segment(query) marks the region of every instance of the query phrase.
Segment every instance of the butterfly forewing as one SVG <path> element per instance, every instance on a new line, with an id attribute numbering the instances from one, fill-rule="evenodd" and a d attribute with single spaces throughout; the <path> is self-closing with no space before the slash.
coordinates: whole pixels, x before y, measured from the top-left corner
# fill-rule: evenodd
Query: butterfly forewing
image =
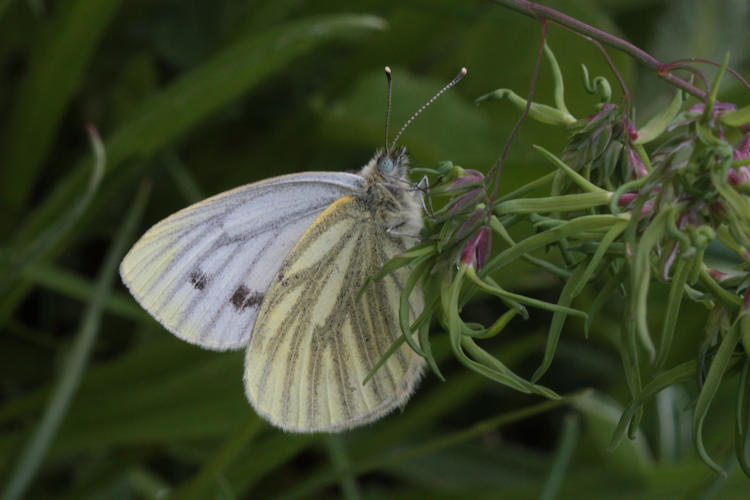
<path id="1" fill-rule="evenodd" d="M 398 349 L 364 386 L 363 380 L 400 334 L 398 315 L 399 296 L 409 271 L 403 268 L 368 286 L 360 298 L 356 296 L 368 276 L 376 274 L 390 258 L 405 249 L 403 241 L 388 233 L 386 228 L 374 221 L 368 207 L 355 197 L 347 196 L 337 201 L 317 218 L 288 255 L 271 285 L 259 313 L 246 355 L 245 384 L 248 397 L 258 412 L 279 427 L 296 432 L 335 431 L 372 421 L 405 402 L 419 379 L 423 360 L 405 345 Z M 412 321 L 423 306 L 421 292 L 416 289 L 410 300 Z"/>
<path id="2" fill-rule="evenodd" d="M 187 341 L 212 349 L 232 349 L 246 346 L 267 288 L 278 271 L 286 255 L 313 221 L 329 206 L 338 199 L 361 189 L 362 177 L 344 173 L 320 172 L 288 175 L 234 189 L 191 206 L 156 224 L 134 245 L 121 264 L 120 271 L 123 280 L 139 303 L 171 332 Z"/>

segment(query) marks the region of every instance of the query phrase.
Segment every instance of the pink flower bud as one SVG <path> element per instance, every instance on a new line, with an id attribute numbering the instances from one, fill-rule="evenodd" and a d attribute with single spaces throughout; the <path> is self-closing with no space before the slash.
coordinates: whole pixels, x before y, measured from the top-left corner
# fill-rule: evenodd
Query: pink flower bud
<path id="1" fill-rule="evenodd" d="M 451 202 L 449 206 L 449 212 L 451 216 L 457 216 L 466 206 L 472 207 L 484 199 L 485 192 L 482 188 L 477 188 L 468 192 L 459 198 Z"/>
<path id="2" fill-rule="evenodd" d="M 463 176 L 454 180 L 451 186 L 446 190 L 450 192 L 460 187 L 465 184 L 472 182 L 483 182 L 484 176 L 480 172 L 470 169 L 463 171 L 467 174 Z"/>
<path id="3" fill-rule="evenodd" d="M 490 228 L 483 225 L 477 232 L 465 245 L 461 255 L 461 263 L 472 267 L 479 270 L 484 264 L 490 252 L 492 240 Z"/>
<path id="4" fill-rule="evenodd" d="M 736 161 L 745 159 L 750 157 L 750 132 L 742 138 L 735 148 L 733 152 L 733 159 Z"/>
<path id="5" fill-rule="evenodd" d="M 750 180 L 750 169 L 746 166 L 742 166 L 736 169 L 732 168 L 729 169 L 727 177 L 730 184 L 736 186 L 742 184 L 747 184 Z"/>
<path id="6" fill-rule="evenodd" d="M 628 146 L 626 147 L 627 151 L 628 159 L 629 166 L 633 177 L 635 179 L 648 175 L 648 171 L 640 158 L 634 150 Z"/>
<path id="7" fill-rule="evenodd" d="M 629 193 L 625 193 L 621 195 L 618 199 L 618 206 L 626 206 L 630 204 L 637 199 L 638 195 L 637 193 L 633 192 Z"/>
<path id="8" fill-rule="evenodd" d="M 633 123 L 629 123 L 624 127 L 630 140 L 635 141 L 639 136 L 635 127 Z"/>
<path id="9" fill-rule="evenodd" d="M 723 279 L 727 276 L 727 274 L 717 270 L 713 269 L 708 269 L 708 273 L 710 277 L 717 281 L 721 281 Z"/>

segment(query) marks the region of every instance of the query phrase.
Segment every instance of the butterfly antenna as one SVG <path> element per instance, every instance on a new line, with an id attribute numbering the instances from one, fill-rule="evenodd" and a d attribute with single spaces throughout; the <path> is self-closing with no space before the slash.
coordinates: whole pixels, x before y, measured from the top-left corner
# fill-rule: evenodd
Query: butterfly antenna
<path id="1" fill-rule="evenodd" d="M 399 131 L 388 149 L 390 152 L 394 147 L 398 140 L 407 127 L 413 122 L 415 118 L 419 115 L 446 91 L 458 83 L 467 73 L 467 69 L 463 67 L 452 81 L 446 85 L 412 115 L 404 124 Z M 390 83 L 390 73 L 388 70 L 387 73 Z M 390 104 L 389 109 L 390 111 Z"/>
<path id="2" fill-rule="evenodd" d="M 391 108 L 392 82 L 392 75 L 390 67 L 386 65 L 385 72 L 387 80 L 387 105 L 386 109 L 385 130 L 385 140 L 384 145 L 387 151 L 389 139 L 389 124 Z"/>

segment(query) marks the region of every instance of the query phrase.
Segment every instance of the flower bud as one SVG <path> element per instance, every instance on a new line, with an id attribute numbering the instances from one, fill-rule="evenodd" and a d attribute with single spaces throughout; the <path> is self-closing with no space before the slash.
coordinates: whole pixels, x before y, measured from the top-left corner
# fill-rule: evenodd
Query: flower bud
<path id="1" fill-rule="evenodd" d="M 474 236 L 469 239 L 465 245 L 461 255 L 461 263 L 472 267 L 479 270 L 484 264 L 490 252 L 492 240 L 490 228 L 486 226 L 482 226 Z"/>
<path id="2" fill-rule="evenodd" d="M 736 161 L 745 159 L 750 157 L 750 133 L 745 135 L 735 147 L 733 151 L 733 159 Z"/>
<path id="3" fill-rule="evenodd" d="M 636 179 L 647 176 L 648 172 L 645 165 L 641 159 L 638 155 L 630 146 L 626 146 L 629 167 L 633 178 Z"/>

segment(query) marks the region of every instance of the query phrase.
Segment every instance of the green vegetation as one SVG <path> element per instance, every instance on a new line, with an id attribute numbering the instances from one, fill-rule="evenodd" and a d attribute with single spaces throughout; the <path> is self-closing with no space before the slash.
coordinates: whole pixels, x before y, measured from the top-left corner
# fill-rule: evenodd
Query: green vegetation
<path id="1" fill-rule="evenodd" d="M 383 142 L 386 63 L 394 70 L 394 129 L 465 65 L 469 75 L 413 123 L 401 139 L 418 169 L 460 177 L 476 169 L 482 187 L 517 121 L 532 79 L 541 33 L 538 22 L 490 3 L 449 1 L 381 2 L 218 1 L 0 0 L 0 453 L 0 494 L 5 498 L 269 498 L 538 498 L 637 498 L 692 497 L 742 498 L 747 495 L 746 457 L 734 447 L 747 436 L 748 364 L 740 349 L 750 325 L 741 312 L 745 276 L 724 282 L 700 269 L 702 261 L 726 272 L 746 245 L 744 201 L 714 169 L 675 183 L 687 191 L 712 185 L 732 209 L 726 220 L 708 212 L 686 242 L 674 228 L 677 210 L 631 224 L 624 214 L 649 202 L 630 200 L 614 160 L 591 161 L 617 141 L 591 141 L 591 128 L 572 119 L 597 114 L 597 126 L 618 123 L 622 115 L 596 106 L 607 93 L 617 103 L 621 90 L 597 47 L 552 24 L 548 40 L 566 84 L 562 108 L 557 66 L 542 58 L 531 113 L 510 147 L 487 225 L 496 240 L 486 266 L 446 267 L 436 288 L 442 308 L 428 333 L 432 369 L 403 411 L 364 428 L 331 437 L 283 434 L 260 421 L 244 398 L 241 353 L 207 352 L 175 339 L 138 307 L 114 275 L 123 249 L 151 224 L 197 200 L 239 185 L 291 171 L 358 169 Z M 721 62 L 729 51 L 731 68 L 747 75 L 750 9 L 728 0 L 544 2 L 634 43 L 665 61 L 693 56 Z M 679 152 L 673 143 L 654 140 L 677 112 L 675 89 L 625 55 L 610 49 L 612 60 L 631 91 L 638 128 L 651 143 L 633 149 L 642 162 L 658 146 L 667 155 Z M 702 146 L 691 158 L 720 156 L 723 146 L 702 119 L 709 111 L 683 115 Z M 709 76 L 722 75 L 719 100 L 746 106 L 748 91 L 727 74 L 701 67 Z M 684 259 L 649 258 L 664 241 L 676 242 Z M 741 110 L 723 123 L 734 128 L 748 121 Z M 476 107 L 479 96 L 510 98 Z M 457 197 L 477 194 L 445 187 L 443 194 Z M 703 226 L 712 226 L 723 245 L 707 244 L 712 237 Z M 651 173 L 643 178 L 661 188 L 667 181 Z M 617 295 L 620 283 L 639 293 Z M 712 300 L 731 314 L 702 306 Z M 666 268 L 669 282 L 652 279 Z M 586 87 L 582 84 L 580 64 L 587 66 Z M 618 193 L 613 203 L 602 189 Z M 633 266 L 622 264 L 632 250 Z"/>

